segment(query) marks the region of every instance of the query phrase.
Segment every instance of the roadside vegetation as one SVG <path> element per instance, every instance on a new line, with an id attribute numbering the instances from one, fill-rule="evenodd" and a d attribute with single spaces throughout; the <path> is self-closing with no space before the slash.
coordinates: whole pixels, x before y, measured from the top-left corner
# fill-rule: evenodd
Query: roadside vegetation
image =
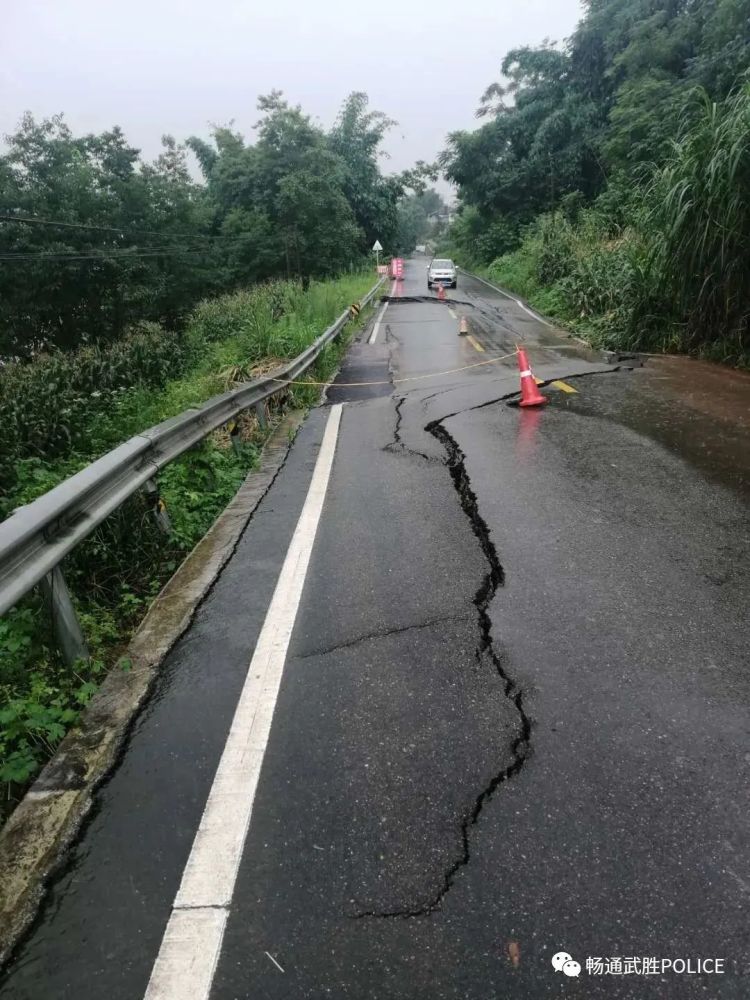
<path id="1" fill-rule="evenodd" d="M 448 207 L 440 194 L 432 188 L 423 191 L 406 194 L 399 203 L 396 251 L 403 256 L 412 252 L 417 245 L 432 245 L 444 236 L 448 211 Z"/>
<path id="2" fill-rule="evenodd" d="M 399 249 L 399 205 L 411 194 L 421 192 L 434 169 L 424 164 L 398 174 L 385 175 L 380 168 L 382 141 L 394 123 L 383 113 L 369 109 L 367 94 L 356 92 L 347 97 L 333 126 L 327 131 L 276 91 L 258 100 L 259 118 L 252 142 L 228 126 L 214 127 L 210 140 L 190 136 L 183 144 L 165 135 L 162 154 L 153 162 L 144 162 L 118 127 L 97 135 L 74 136 L 61 115 L 39 121 L 26 113 L 0 158 L 0 359 L 26 359 L 41 351 L 112 343 L 130 335 L 133 325 L 152 321 L 173 332 L 182 329 L 193 307 L 203 299 L 270 280 L 336 277 L 365 261 L 376 238 L 390 254 Z"/>
<path id="3" fill-rule="evenodd" d="M 154 324 L 146 324 L 114 344 L 43 355 L 28 364 L 0 367 L 0 417 L 6 430 L 0 473 L 3 517 L 68 477 L 127 438 L 301 352 L 350 304 L 374 283 L 371 270 L 324 282 L 274 282 L 199 303 L 187 319 L 183 333 L 171 335 Z M 0 779 L 6 810 L 53 750 L 126 646 L 128 637 L 185 554 L 201 539 L 256 462 L 266 434 L 251 414 L 241 419 L 234 445 L 227 432 L 219 432 L 166 468 L 159 477 L 159 489 L 171 522 L 170 534 L 162 533 L 153 514 L 154 500 L 142 494 L 129 500 L 66 559 L 65 572 L 92 655 L 72 669 L 64 664 L 55 646 L 45 603 L 34 593 L 0 620 Z M 309 406 L 319 390 L 296 386 L 288 390 L 274 406 Z M 325 378 L 335 367 L 342 347 L 331 346 L 309 378 Z"/>
<path id="4" fill-rule="evenodd" d="M 412 249 L 404 221 L 435 169 L 419 162 L 413 170 L 387 175 L 381 169 L 382 141 L 395 122 L 370 107 L 366 93 L 349 94 L 331 128 L 325 129 L 275 91 L 258 99 L 259 119 L 250 142 L 229 125 L 215 127 L 209 138 L 163 139 L 163 151 L 154 162 L 145 162 L 118 127 L 97 135 L 74 135 L 61 115 L 39 121 L 27 113 L 6 140 L 0 164 L 0 519 L 31 501 L 133 435 L 301 352 L 328 324 L 374 283 L 370 249 L 377 238 L 389 253 Z M 34 592 L 0 620 L 0 786 L 6 810 L 51 753 L 126 646 L 128 638 L 167 578 L 215 520 L 256 461 L 266 435 L 252 413 L 239 419 L 239 434 L 218 433 L 162 471 L 158 489 L 172 525 L 165 535 L 154 515 L 154 497 L 140 495 L 127 502 L 65 560 L 64 570 L 91 653 L 90 661 L 67 668 L 57 652 L 44 600 Z M 310 405 L 319 391 L 297 387 L 275 397 L 274 407 Z M 334 369 L 341 348 L 333 345 L 317 363 L 319 376 Z"/>
<path id="5" fill-rule="evenodd" d="M 477 114 L 487 121 L 474 132 L 453 133 L 442 157 L 443 169 L 458 186 L 460 210 L 443 250 L 521 295 L 598 345 L 653 351 L 686 351 L 735 365 L 750 366 L 750 32 L 750 0 L 701 0 L 675 4 L 657 0 L 608 0 L 589 5 L 576 31 L 565 44 L 513 50 L 502 61 L 503 81 L 488 87 Z"/>

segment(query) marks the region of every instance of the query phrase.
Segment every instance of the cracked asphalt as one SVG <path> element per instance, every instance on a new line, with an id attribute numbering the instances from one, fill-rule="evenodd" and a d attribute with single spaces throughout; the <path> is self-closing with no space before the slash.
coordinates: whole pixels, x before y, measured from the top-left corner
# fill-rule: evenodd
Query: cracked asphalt
<path id="1" fill-rule="evenodd" d="M 423 260 L 408 261 L 402 301 L 389 304 L 374 345 L 368 328 L 351 348 L 327 402 L 345 402 L 333 471 L 293 632 L 211 998 L 399 1000 L 538 1000 L 542 998 L 744 998 L 750 995 L 747 634 L 750 468 L 749 379 L 720 380 L 709 366 L 649 359 L 643 368 L 612 364 L 529 314 L 520 304 L 462 275 L 447 304 L 426 295 Z M 134 727 L 119 767 L 98 793 L 93 816 L 50 888 L 46 903 L 0 984 L 1 1000 L 132 1000 L 143 996 L 244 678 L 316 462 L 328 404 L 312 411 L 226 568 L 165 664 L 156 691 Z M 590 957 L 724 958 L 725 975 L 590 975 L 583 964 Z M 550 403 L 534 411 L 513 407 L 518 371 L 513 358 L 473 368 L 522 342 L 538 377 L 567 385 L 544 388 Z M 566 950 L 585 968 L 577 980 L 552 970 L 551 956 Z M 457 335 L 460 315 L 468 317 L 473 342 Z"/>

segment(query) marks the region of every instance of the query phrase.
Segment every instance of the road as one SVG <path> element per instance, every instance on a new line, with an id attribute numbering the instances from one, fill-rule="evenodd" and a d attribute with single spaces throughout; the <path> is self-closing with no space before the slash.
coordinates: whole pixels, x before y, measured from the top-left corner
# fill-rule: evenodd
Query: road
<path id="1" fill-rule="evenodd" d="M 213 998 L 404 1000 L 540 1000 L 547 997 L 745 998 L 750 995 L 747 616 L 750 381 L 706 366 L 649 360 L 643 368 L 618 369 L 537 318 L 522 305 L 462 275 L 447 304 L 426 296 L 423 261 L 410 260 L 400 295 L 352 347 L 325 404 L 312 411 L 226 568 L 165 664 L 155 694 L 137 720 L 116 772 L 97 794 L 96 808 L 0 986 L 1 1000 L 112 1000 Z M 612 958 L 724 960 L 724 974 L 617 973 Z M 523 341 L 550 402 L 526 412 L 510 404 L 518 379 L 512 352 Z M 231 783 L 250 757 L 260 772 L 254 801 Z M 578 978 L 553 970 L 551 957 L 564 950 L 583 966 Z M 245 755 L 230 741 L 247 734 L 254 734 Z M 468 318 L 470 338 L 457 335 L 460 316 Z"/>

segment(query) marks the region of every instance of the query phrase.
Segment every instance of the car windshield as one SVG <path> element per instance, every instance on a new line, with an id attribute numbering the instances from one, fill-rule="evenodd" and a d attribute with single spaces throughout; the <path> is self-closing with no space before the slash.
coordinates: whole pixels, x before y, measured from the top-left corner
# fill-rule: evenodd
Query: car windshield
<path id="1" fill-rule="evenodd" d="M 448 269 L 453 267 L 452 260 L 433 260 L 432 267 L 436 269 Z"/>

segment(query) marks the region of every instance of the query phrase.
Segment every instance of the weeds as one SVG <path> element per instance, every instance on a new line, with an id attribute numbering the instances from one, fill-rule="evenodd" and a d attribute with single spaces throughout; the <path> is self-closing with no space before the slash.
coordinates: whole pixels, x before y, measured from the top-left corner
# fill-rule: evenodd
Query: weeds
<path id="1" fill-rule="evenodd" d="M 1 503 L 4 514 L 32 500 L 123 440 L 225 389 L 222 373 L 230 365 L 242 376 L 270 356 L 281 359 L 298 354 L 371 285 L 372 276 L 362 274 L 324 283 L 312 283 L 306 291 L 297 283 L 276 283 L 199 304 L 178 344 L 170 334 L 163 345 L 152 327 L 142 334 L 160 353 L 160 363 L 126 352 L 132 364 L 129 381 L 119 353 L 108 368 L 107 352 L 79 351 L 0 371 L 0 413 L 13 407 L 35 426 L 9 437 L 2 470 L 7 492 Z M 66 559 L 65 573 L 92 657 L 71 670 L 59 658 L 43 601 L 33 593 L 0 620 L 0 780 L 7 808 L 48 757 L 121 652 L 159 590 L 192 547 L 201 539 L 255 464 L 265 435 L 251 416 L 241 423 L 241 445 L 235 450 L 220 431 L 162 470 L 158 488 L 171 519 L 171 533 L 164 535 L 152 514 L 153 500 L 141 494 L 131 497 Z M 309 373 L 312 379 L 325 379 L 336 366 L 343 347 L 332 344 Z M 296 386 L 284 396 L 297 407 L 314 403 L 320 390 Z M 26 393 L 44 394 L 45 377 L 56 372 L 52 397 L 26 399 Z M 60 397 L 65 400 L 64 423 L 55 414 Z"/>
<path id="2" fill-rule="evenodd" d="M 495 259 L 483 273 L 531 301 L 535 307 L 586 337 L 596 346 L 655 351 L 682 351 L 740 366 L 750 366 L 750 83 L 720 103 L 712 103 L 703 92 L 696 92 L 684 109 L 682 129 L 664 166 L 635 187 L 615 179 L 591 207 L 542 215 L 522 231 L 518 248 Z"/>

